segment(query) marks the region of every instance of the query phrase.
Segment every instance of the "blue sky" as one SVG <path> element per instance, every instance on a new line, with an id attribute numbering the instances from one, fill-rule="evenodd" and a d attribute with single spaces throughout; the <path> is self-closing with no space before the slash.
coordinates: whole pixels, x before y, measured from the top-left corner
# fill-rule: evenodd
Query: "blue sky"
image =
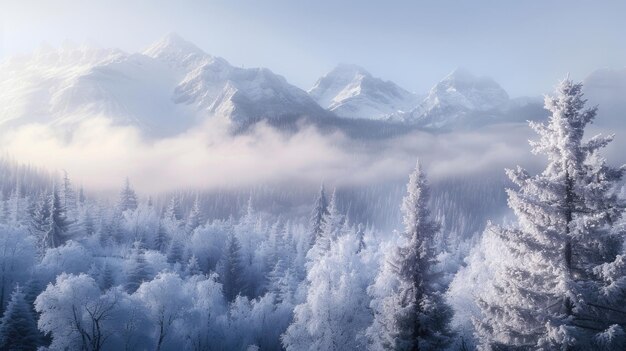
<path id="1" fill-rule="evenodd" d="M 359 64 L 378 76 L 392 80 L 412 91 L 424 92 L 454 68 L 462 66 L 476 73 L 491 76 L 513 95 L 540 94 L 550 90 L 556 81 L 569 73 L 576 79 L 581 79 L 598 67 L 626 67 L 626 1 L 453 1 L 449 0 L 427 1 L 296 1 L 292 0 L 262 1 L 118 1 L 81 1 L 71 0 L 43 1 L 18 1 L 0 0 L 0 58 L 30 51 L 45 43 L 56 46 L 67 40 L 77 43 L 87 42 L 105 47 L 117 47 L 131 52 L 140 50 L 167 33 L 175 32 L 212 54 L 224 57 L 235 65 L 268 67 L 302 88 L 309 88 L 318 77 L 340 62 Z"/>

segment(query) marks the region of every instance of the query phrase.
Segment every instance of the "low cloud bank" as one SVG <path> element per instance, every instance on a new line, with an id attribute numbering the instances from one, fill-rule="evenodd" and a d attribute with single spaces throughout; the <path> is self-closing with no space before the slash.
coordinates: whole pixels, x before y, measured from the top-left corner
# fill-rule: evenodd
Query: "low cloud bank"
<path id="1" fill-rule="evenodd" d="M 353 140 L 340 133 L 323 134 L 313 127 L 305 127 L 295 134 L 283 133 L 263 124 L 259 124 L 247 134 L 231 136 L 227 131 L 228 126 L 218 120 L 212 120 L 200 128 L 178 136 L 154 141 L 145 140 L 135 128 L 113 126 L 104 118 L 91 118 L 70 132 L 59 133 L 58 129 L 38 124 L 29 125 L 4 134 L 0 139 L 0 149 L 21 162 L 45 167 L 52 170 L 67 170 L 75 181 L 95 190 L 106 191 L 117 190 L 125 177 L 130 177 L 136 188 L 146 192 L 157 192 L 185 188 L 204 189 L 284 182 L 318 184 L 322 181 L 337 185 L 353 184 L 361 185 L 405 179 L 418 157 L 424 161 L 432 179 L 470 176 L 487 172 L 502 172 L 503 168 L 521 164 L 532 168 L 543 160 L 531 155 L 527 140 L 534 137 L 528 126 L 520 124 L 494 126 L 474 131 L 434 134 L 417 131 L 393 138 L 371 141 Z"/>

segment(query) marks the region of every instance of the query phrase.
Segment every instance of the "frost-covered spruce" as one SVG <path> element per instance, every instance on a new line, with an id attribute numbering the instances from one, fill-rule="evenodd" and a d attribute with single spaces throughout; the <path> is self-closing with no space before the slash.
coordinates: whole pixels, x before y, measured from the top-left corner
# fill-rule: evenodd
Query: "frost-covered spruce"
<path id="1" fill-rule="evenodd" d="M 49 231 L 50 218 L 51 214 L 50 202 L 46 193 L 40 194 L 35 206 L 30 223 L 29 228 L 30 233 L 36 238 L 39 259 L 44 256 L 46 248 L 46 238 Z"/>
<path id="2" fill-rule="evenodd" d="M 131 186 L 128 178 L 126 178 L 124 186 L 120 194 L 118 205 L 120 211 L 123 212 L 127 210 L 135 210 L 138 205 L 137 196 L 135 192 Z"/>
<path id="3" fill-rule="evenodd" d="M 439 286 L 438 275 L 434 270 L 436 259 L 433 250 L 433 240 L 440 226 L 430 218 L 430 212 L 427 207 L 429 195 L 429 190 L 424 172 L 418 162 L 414 171 L 410 176 L 402 206 L 403 218 L 405 229 L 402 234 L 403 242 L 389 252 L 375 281 L 367 290 L 372 297 L 370 306 L 374 313 L 374 320 L 366 332 L 371 350 L 441 350 L 449 345 L 453 334 L 449 326 L 452 315 L 452 309 L 446 304 Z"/>
<path id="4" fill-rule="evenodd" d="M 21 350 L 25 351 L 32 350 L 36 350 L 39 344 L 39 333 L 33 311 L 25 299 L 25 294 L 18 285 L 13 292 L 4 314 L 0 322 L 0 350 Z"/>
<path id="5" fill-rule="evenodd" d="M 203 218 L 200 208 L 199 196 L 196 195 L 192 208 L 188 216 L 186 221 L 185 228 L 187 234 L 190 234 L 198 227 L 203 224 Z"/>
<path id="6" fill-rule="evenodd" d="M 49 201 L 50 201 L 50 214 L 48 218 L 48 224 L 44 242 L 46 248 L 54 248 L 60 246 L 65 242 L 68 229 L 70 223 L 66 216 L 66 211 L 56 186 L 52 191 Z"/>
<path id="7" fill-rule="evenodd" d="M 320 350 L 338 351 L 351 350 L 363 350 L 366 341 L 361 336 L 362 332 L 371 322 L 371 316 L 367 308 L 369 300 L 365 292 L 368 283 L 367 276 L 363 273 L 366 268 L 358 252 L 359 240 L 354 231 L 344 231 L 340 237 L 330 239 L 328 250 L 321 252 L 312 262 L 308 270 L 306 285 L 306 300 L 294 308 L 294 316 L 293 321 L 282 336 L 283 346 L 287 351 Z"/>
<path id="8" fill-rule="evenodd" d="M 229 301 L 232 301 L 240 294 L 244 287 L 244 283 L 242 275 L 243 267 L 241 260 L 241 246 L 238 239 L 234 234 L 230 234 L 227 240 L 226 247 L 226 251 L 219 262 L 217 271 L 219 272 L 225 298 Z"/>
<path id="9" fill-rule="evenodd" d="M 309 222 L 310 230 L 311 246 L 313 246 L 321 234 L 324 221 L 324 217 L 328 214 L 328 205 L 325 193 L 324 185 L 321 185 L 320 190 L 311 213 Z"/>
<path id="10" fill-rule="evenodd" d="M 625 258 L 619 254 L 623 243 L 623 233 L 617 233 L 614 225 L 621 217 L 624 207 L 616 195 L 616 186 L 622 176 L 622 169 L 611 168 L 597 152 L 613 138 L 596 136 L 585 142 L 583 136 L 585 127 L 592 122 L 596 114 L 596 108 L 585 109 L 581 85 L 568 80 L 559 83 L 554 97 L 546 97 L 545 106 L 552 114 L 546 124 L 531 123 L 531 127 L 539 134 L 539 140 L 531 142 L 534 153 L 546 155 L 550 163 L 542 173 L 532 176 L 520 168 L 506 172 L 520 190 L 508 190 L 509 204 L 517 216 L 518 224 L 512 227 L 489 226 L 485 235 L 495 235 L 503 242 L 507 260 L 502 262 L 492 262 L 491 266 L 496 267 L 492 280 L 493 288 L 478 298 L 483 317 L 475 321 L 476 333 L 484 350 L 503 349 L 582 350 L 598 349 L 625 350 L 626 345 L 622 326 L 626 320 L 626 314 L 623 310 L 625 281 Z"/>
<path id="11" fill-rule="evenodd" d="M 313 245 L 307 253 L 307 268 L 327 252 L 330 248 L 331 242 L 339 236 L 343 227 L 344 217 L 339 211 L 337 204 L 336 192 L 334 190 L 325 212 L 322 217 L 320 231 Z"/>
<path id="12" fill-rule="evenodd" d="M 127 274 L 126 283 L 126 290 L 130 293 L 134 293 L 140 286 L 144 282 L 150 280 L 150 274 L 148 264 L 145 257 L 141 242 L 134 242 L 133 247 L 130 259 L 131 261 Z"/>

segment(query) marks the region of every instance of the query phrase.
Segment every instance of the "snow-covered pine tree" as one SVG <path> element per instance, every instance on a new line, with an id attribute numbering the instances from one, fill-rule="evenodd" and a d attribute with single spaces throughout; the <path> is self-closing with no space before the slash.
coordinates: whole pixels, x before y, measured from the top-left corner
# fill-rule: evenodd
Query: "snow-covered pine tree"
<path id="1" fill-rule="evenodd" d="M 77 202 L 76 195 L 73 189 L 68 173 L 64 170 L 62 183 L 60 191 L 61 202 L 63 206 L 66 210 L 66 216 L 70 218 L 76 218 Z"/>
<path id="2" fill-rule="evenodd" d="M 51 213 L 49 197 L 46 193 L 41 193 L 37 200 L 30 223 L 29 230 L 32 235 L 36 238 L 37 246 L 37 252 L 40 259 L 45 255 L 46 244 L 45 239 L 49 231 L 50 217 Z"/>
<path id="3" fill-rule="evenodd" d="M 355 233 L 347 230 L 341 237 L 333 238 L 329 250 L 312 262 L 307 275 L 306 300 L 294 308 L 294 319 L 281 339 L 286 350 L 327 350 L 331 351 L 356 350 L 362 350 L 366 344 L 364 338 L 360 337 L 362 333 L 371 322 L 371 314 L 367 307 L 370 300 L 365 293 L 368 282 L 367 275 L 363 273 L 366 269 L 358 252 L 359 243 Z"/>
<path id="4" fill-rule="evenodd" d="M 167 231 L 165 227 L 160 220 L 159 223 L 155 239 L 154 240 L 154 248 L 159 251 L 161 252 L 165 252 L 168 247 L 169 243 L 169 237 Z"/>
<path id="5" fill-rule="evenodd" d="M 174 194 L 170 200 L 164 214 L 165 218 L 167 218 L 177 222 L 184 219 L 183 213 L 180 196 Z"/>
<path id="6" fill-rule="evenodd" d="M 177 239 L 173 239 L 170 244 L 167 254 L 167 259 L 168 263 L 173 264 L 178 263 L 182 263 L 183 259 L 184 251 L 183 243 L 179 240 Z"/>
<path id="7" fill-rule="evenodd" d="M 449 325 L 452 315 L 452 310 L 445 302 L 435 270 L 436 258 L 433 248 L 433 240 L 440 226 L 430 218 L 430 212 L 428 208 L 429 188 L 424 173 L 418 161 L 415 169 L 410 176 L 402 206 L 404 229 L 402 233 L 402 241 L 387 254 L 381 269 L 373 285 L 367 288 L 373 300 L 370 305 L 374 313 L 374 320 L 366 332 L 371 350 L 442 350 L 450 344 L 453 334 Z"/>
<path id="8" fill-rule="evenodd" d="M 506 172 L 520 190 L 508 190 L 509 205 L 517 216 L 518 224 L 512 227 L 490 226 L 484 235 L 494 235 L 502 240 L 508 259 L 503 262 L 490 262 L 495 268 L 492 279 L 493 290 L 477 298 L 483 317 L 474 321 L 482 349 L 496 349 L 589 350 L 593 349 L 626 350 L 623 326 L 626 322 L 626 314 L 623 310 L 626 277 L 621 252 L 624 235 L 616 232 L 615 224 L 623 213 L 624 205 L 616 195 L 616 186 L 622 176 L 623 168 L 618 169 L 608 166 L 598 151 L 609 143 L 613 137 L 596 136 L 587 141 L 583 141 L 585 127 L 592 122 L 596 114 L 596 107 L 586 109 L 581 85 L 566 79 L 559 84 L 553 97 L 545 97 L 545 107 L 552 113 L 546 124 L 531 123 L 531 127 L 539 134 L 539 140 L 531 142 L 534 153 L 546 155 L 549 163 L 543 173 L 533 176 L 519 167 Z"/>
<path id="9" fill-rule="evenodd" d="M 339 237 L 341 234 L 343 226 L 346 220 L 345 216 L 341 213 L 340 213 L 337 201 L 337 194 L 335 189 L 332 194 L 328 205 L 327 212 L 324 218 L 322 225 L 322 236 L 329 238 L 333 240 Z"/>
<path id="10" fill-rule="evenodd" d="M 66 211 L 58 191 L 56 187 L 54 187 L 50 196 L 50 215 L 48 218 L 48 230 L 45 236 L 45 240 L 44 241 L 46 248 L 54 248 L 60 246 L 65 242 L 68 229 L 70 223 L 66 216 Z"/>
<path id="11" fill-rule="evenodd" d="M 267 276 L 267 292 L 273 292 L 277 294 L 277 299 L 280 299 L 279 292 L 281 288 L 281 281 L 286 270 L 286 266 L 283 260 L 278 260 L 275 264 L 272 269 Z"/>
<path id="12" fill-rule="evenodd" d="M 320 186 L 320 190 L 311 213 L 309 222 L 310 230 L 311 246 L 313 246 L 322 232 L 322 227 L 324 218 L 328 213 L 328 204 L 325 193 L 324 185 L 323 184 Z"/>
<path id="13" fill-rule="evenodd" d="M 284 229 L 280 218 L 269 228 L 269 235 L 268 239 L 264 243 L 264 255 L 266 268 L 271 270 L 281 258 L 285 253 L 283 250 L 284 246 L 282 234 Z"/>
<path id="14" fill-rule="evenodd" d="M 344 222 L 344 216 L 339 211 L 337 204 L 336 190 L 334 190 L 327 207 L 326 213 L 322 216 L 320 232 L 317 236 L 313 246 L 311 248 L 307 254 L 307 259 L 309 263 L 313 262 L 330 249 L 331 242 L 339 236 L 342 230 Z"/>
<path id="15" fill-rule="evenodd" d="M 226 249 L 218 265 L 219 266 L 218 270 L 223 287 L 224 296 L 229 301 L 233 301 L 241 291 L 243 286 L 243 281 L 242 276 L 243 270 L 243 266 L 241 262 L 241 247 L 238 240 L 235 235 L 230 234 L 227 240 Z"/>
<path id="16" fill-rule="evenodd" d="M 32 350 L 36 350 L 40 342 L 40 334 L 37 328 L 37 323 L 34 316 L 34 312 L 30 305 L 26 302 L 24 293 L 19 285 L 13 291 L 5 312 L 0 321 L 0 350 L 20 350 L 25 351 Z"/>
<path id="17" fill-rule="evenodd" d="M 124 186 L 120 194 L 118 203 L 118 207 L 121 212 L 128 210 L 135 210 L 138 206 L 137 196 L 134 190 L 130 184 L 128 176 L 125 180 Z"/>
<path id="18" fill-rule="evenodd" d="M 130 259 L 130 264 L 128 268 L 126 280 L 126 290 L 130 293 L 134 293 L 139 287 L 143 282 L 149 280 L 150 274 L 146 260 L 144 255 L 144 251 L 141 245 L 141 242 L 136 241 L 133 245 L 133 248 Z"/>
<path id="19" fill-rule="evenodd" d="M 199 197 L 200 196 L 196 195 L 192 208 L 186 220 L 185 229 L 188 234 L 190 234 L 198 227 L 203 224 L 203 218 L 202 213 L 200 207 Z"/>

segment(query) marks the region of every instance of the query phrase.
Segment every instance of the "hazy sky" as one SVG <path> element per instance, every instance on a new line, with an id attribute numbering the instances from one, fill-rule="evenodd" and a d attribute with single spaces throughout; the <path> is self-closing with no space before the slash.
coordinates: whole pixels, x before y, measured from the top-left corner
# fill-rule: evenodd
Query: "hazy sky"
<path id="1" fill-rule="evenodd" d="M 105 47 L 117 47 L 130 52 L 140 50 L 169 32 L 176 32 L 211 54 L 224 57 L 235 65 L 268 67 L 302 88 L 308 89 L 318 77 L 340 62 L 360 64 L 375 75 L 392 80 L 412 91 L 424 92 L 448 72 L 461 65 L 476 73 L 492 76 L 513 95 L 536 94 L 550 91 L 557 79 L 569 72 L 576 79 L 582 79 L 596 67 L 626 67 L 626 1 L 452 1 L 444 0 L 422 1 L 339 1 L 335 0 L 299 1 L 138 1 L 65 1 L 0 0 L 0 58 L 33 50 L 44 42 L 56 46 L 67 40 L 76 43 L 86 42 Z"/>

